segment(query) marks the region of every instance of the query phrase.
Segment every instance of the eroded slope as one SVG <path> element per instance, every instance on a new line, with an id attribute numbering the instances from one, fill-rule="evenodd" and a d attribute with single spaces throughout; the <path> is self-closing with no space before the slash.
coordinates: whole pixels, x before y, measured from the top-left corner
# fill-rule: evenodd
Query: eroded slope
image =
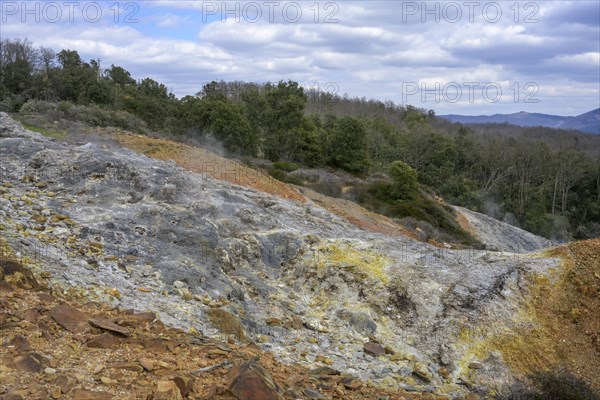
<path id="1" fill-rule="evenodd" d="M 156 160 L 123 148 L 102 148 L 96 145 L 72 146 L 51 141 L 39 136 L 15 137 L 10 132 L 21 132 L 5 114 L 0 119 L 2 173 L 0 205 L 1 230 L 9 246 L 35 271 L 47 274 L 52 287 L 124 307 L 156 312 L 166 324 L 188 330 L 192 328 L 208 336 L 255 342 L 287 364 L 298 363 L 307 367 L 326 366 L 391 389 L 443 393 L 458 399 L 470 391 L 481 393 L 511 377 L 510 365 L 497 350 L 474 351 L 482 327 L 492 326 L 499 331 L 519 329 L 523 306 L 531 294 L 530 283 L 561 267 L 560 259 L 541 255 L 441 249 L 407 238 L 364 230 L 312 203 L 303 203 L 271 195 L 202 174 L 185 171 L 173 162 Z"/>

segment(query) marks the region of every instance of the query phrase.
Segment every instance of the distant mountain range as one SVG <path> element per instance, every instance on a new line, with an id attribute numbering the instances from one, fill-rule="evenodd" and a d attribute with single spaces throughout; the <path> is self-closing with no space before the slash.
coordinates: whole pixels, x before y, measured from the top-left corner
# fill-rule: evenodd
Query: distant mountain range
<path id="1" fill-rule="evenodd" d="M 500 114 L 475 116 L 453 115 L 440 115 L 439 117 L 455 122 L 466 124 L 493 123 L 507 123 L 520 126 L 541 126 L 562 129 L 571 129 L 594 134 L 600 134 L 600 108 L 577 116 L 563 116 L 535 113 L 521 112 L 510 114 Z"/>

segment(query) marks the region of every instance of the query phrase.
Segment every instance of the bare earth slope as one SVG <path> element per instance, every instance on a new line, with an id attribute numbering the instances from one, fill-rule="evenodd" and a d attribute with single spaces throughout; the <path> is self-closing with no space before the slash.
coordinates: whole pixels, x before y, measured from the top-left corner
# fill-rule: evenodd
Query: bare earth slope
<path id="1" fill-rule="evenodd" d="M 458 399 L 470 394 L 484 395 L 510 382 L 519 370 L 511 352 L 504 352 L 506 336 L 520 338 L 546 322 L 531 317 L 530 303 L 539 282 L 556 283 L 566 264 L 562 255 L 439 249 L 403 236 L 365 230 L 311 202 L 290 199 L 211 177 L 207 171 L 189 172 L 171 161 L 157 160 L 124 148 L 106 148 L 93 144 L 74 146 L 55 142 L 34 134 L 24 134 L 5 113 L 0 115 L 0 231 L 7 248 L 38 276 L 43 275 L 54 290 L 124 308 L 156 313 L 166 324 L 218 340 L 257 344 L 286 365 L 296 364 L 309 368 L 326 367 L 393 391 L 433 392 Z M 316 386 L 317 394 L 286 398 L 347 398 Z"/>

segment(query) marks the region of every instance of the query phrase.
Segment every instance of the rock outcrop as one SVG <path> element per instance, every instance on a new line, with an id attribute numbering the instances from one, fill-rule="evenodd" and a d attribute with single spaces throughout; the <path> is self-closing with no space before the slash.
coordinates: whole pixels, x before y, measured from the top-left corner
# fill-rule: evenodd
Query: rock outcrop
<path id="1" fill-rule="evenodd" d="M 440 249 L 403 237 L 366 231 L 314 204 L 284 199 L 201 174 L 187 172 L 172 162 L 156 160 L 117 146 L 107 147 L 91 143 L 81 146 L 62 144 L 23 130 L 5 114 L 0 114 L 0 227 L 4 242 L 36 273 L 47 277 L 54 288 L 121 307 L 155 313 L 168 325 L 227 340 L 252 341 L 276 355 L 283 363 L 327 367 L 385 387 L 446 394 L 458 398 L 470 390 L 481 391 L 510 379 L 511 374 L 500 353 L 472 351 L 484 338 L 520 329 L 525 320 L 519 310 L 528 293 L 528 282 L 560 265 L 558 259 L 536 255 L 486 251 Z M 97 346 L 114 346 L 104 339 L 96 338 Z M 164 390 L 176 392 L 172 384 L 164 383 Z"/>
<path id="2" fill-rule="evenodd" d="M 462 207 L 454 207 L 456 211 L 466 219 L 466 226 L 462 227 L 473 234 L 476 239 L 483 243 L 490 249 L 497 251 L 504 251 L 516 253 L 523 253 L 530 252 L 553 246 L 554 245 L 551 241 L 506 223 L 497 220 L 489 216 L 466 209 Z"/>

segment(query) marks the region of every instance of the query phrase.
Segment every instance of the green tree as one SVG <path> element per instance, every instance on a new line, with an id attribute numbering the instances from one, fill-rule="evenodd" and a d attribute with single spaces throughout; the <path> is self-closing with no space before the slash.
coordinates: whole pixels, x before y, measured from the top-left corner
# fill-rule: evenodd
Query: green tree
<path id="1" fill-rule="evenodd" d="M 393 199 L 402 200 L 408 200 L 413 199 L 417 196 L 419 188 L 417 171 L 415 170 L 407 164 L 401 161 L 393 161 L 388 168 L 388 173 L 392 181 L 392 185 L 390 190 L 390 194 Z"/>
<path id="2" fill-rule="evenodd" d="M 136 82 L 131 76 L 129 72 L 123 68 L 112 64 L 110 69 L 106 70 L 105 74 L 111 81 L 123 88 L 128 85 L 134 85 Z"/>
<path id="3" fill-rule="evenodd" d="M 330 127 L 327 136 L 327 161 L 329 165 L 343 169 L 356 174 L 364 174 L 368 173 L 372 164 L 369 155 L 366 128 L 362 121 L 358 118 L 346 116 L 338 119 L 332 119 L 325 124 Z"/>
<path id="4" fill-rule="evenodd" d="M 55 86 L 55 90 L 58 94 L 60 99 L 73 102 L 77 102 L 84 92 L 87 85 L 96 80 L 96 76 L 95 72 L 90 65 L 83 62 L 77 51 L 71 50 L 63 50 L 57 54 L 58 62 L 62 68 L 57 75 L 57 79 L 53 81 Z"/>
<path id="5" fill-rule="evenodd" d="M 304 117 L 298 127 L 294 130 L 290 136 L 290 140 L 287 145 L 291 151 L 291 160 L 304 163 L 312 167 L 321 164 L 323 158 L 319 138 L 318 129 L 313 119 L 306 117 Z"/>
<path id="6" fill-rule="evenodd" d="M 223 143 L 224 146 L 229 152 L 248 155 L 256 155 L 257 151 L 257 142 L 250 125 L 243 113 L 240 106 L 233 104 L 225 99 L 215 100 L 204 100 L 204 108 L 201 115 L 202 125 L 205 131 L 212 134 Z"/>
<path id="7" fill-rule="evenodd" d="M 124 109 L 136 115 L 144 120 L 152 129 L 163 129 L 169 125 L 169 122 L 174 114 L 177 103 L 175 96 L 169 92 L 166 86 L 150 78 L 145 78 L 135 86 L 128 86 L 124 87 L 123 104 Z"/>
<path id="8" fill-rule="evenodd" d="M 267 108 L 265 111 L 263 120 L 265 131 L 265 139 L 264 144 L 266 156 L 271 160 L 286 159 L 293 159 L 296 146 L 298 140 L 294 135 L 297 131 L 297 129 L 302 123 L 304 116 L 304 111 L 307 100 L 303 90 L 297 82 L 290 81 L 286 82 L 280 81 L 277 86 L 267 85 L 266 89 L 265 98 Z"/>

